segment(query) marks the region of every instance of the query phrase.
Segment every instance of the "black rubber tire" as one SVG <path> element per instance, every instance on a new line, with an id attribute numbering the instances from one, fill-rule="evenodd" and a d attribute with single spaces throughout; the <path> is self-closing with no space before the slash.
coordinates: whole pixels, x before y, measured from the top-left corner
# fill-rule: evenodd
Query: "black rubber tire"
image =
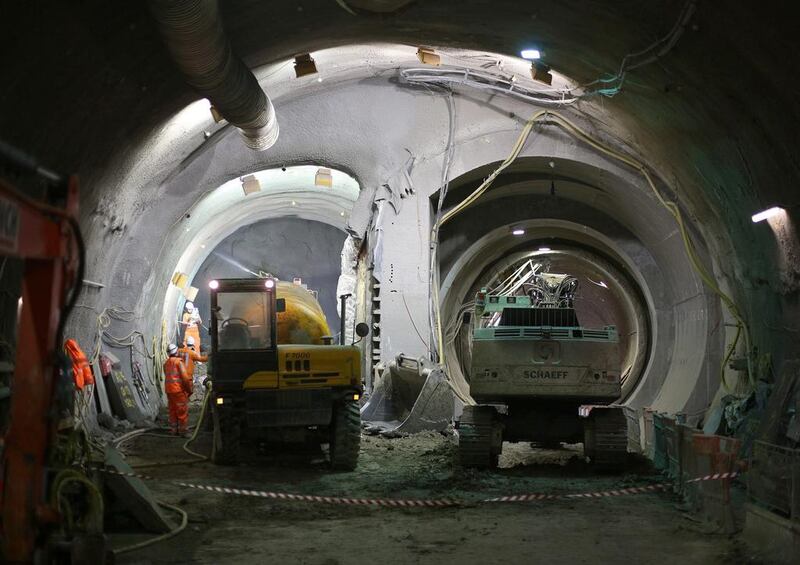
<path id="1" fill-rule="evenodd" d="M 330 460 L 331 468 L 335 470 L 348 471 L 354 470 L 357 466 L 360 448 L 361 436 L 361 424 L 360 409 L 358 403 L 354 401 L 345 401 L 335 406 L 331 429 L 330 450 Z"/>
<path id="2" fill-rule="evenodd" d="M 226 408 L 220 408 L 213 406 L 211 413 L 213 422 L 211 459 L 214 464 L 221 465 L 233 465 L 237 464 L 239 460 L 241 437 L 241 426 L 233 410 Z"/>

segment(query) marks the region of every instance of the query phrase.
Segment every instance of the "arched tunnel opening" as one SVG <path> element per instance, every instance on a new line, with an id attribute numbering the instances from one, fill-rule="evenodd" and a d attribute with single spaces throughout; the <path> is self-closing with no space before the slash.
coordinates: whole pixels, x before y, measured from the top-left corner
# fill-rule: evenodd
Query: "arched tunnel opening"
<path id="1" fill-rule="evenodd" d="M 0 548 L 9 563 L 45 559 L 128 559 L 212 561 L 254 557 L 301 563 L 314 546 L 323 562 L 359 562 L 340 539 L 359 539 L 358 555 L 395 562 L 525 560 L 534 544 L 547 561 L 575 562 L 599 544 L 603 561 L 666 562 L 657 548 L 668 546 L 689 563 L 705 563 L 722 555 L 792 562 L 796 557 L 798 512 L 791 477 L 800 476 L 800 386 L 797 381 L 796 107 L 796 44 L 785 9 L 664 0 L 643 5 L 481 3 L 441 4 L 358 0 L 281 4 L 156 0 L 141 5 L 3 6 L 3 80 L 0 86 L 0 304 Z M 695 517 L 730 539 L 682 531 L 664 485 L 681 493 Z M 447 517 L 390 514 L 395 506 L 448 506 L 471 524 L 457 537 Z M 590 523 L 614 515 L 616 531 L 639 535 L 621 544 L 595 537 Z M 382 527 L 362 515 L 338 514 L 339 505 L 378 505 Z M 550 539 L 523 533 L 549 524 L 575 527 Z M 242 518 L 249 515 L 276 543 L 267 545 Z M 600 498 L 612 508 L 577 509 L 583 498 Z M 318 541 L 296 524 L 320 525 Z M 746 34 L 762 48 L 756 53 L 740 40 Z M 164 535 L 136 544 L 145 531 Z M 223 544 L 212 522 L 230 534 Z"/>

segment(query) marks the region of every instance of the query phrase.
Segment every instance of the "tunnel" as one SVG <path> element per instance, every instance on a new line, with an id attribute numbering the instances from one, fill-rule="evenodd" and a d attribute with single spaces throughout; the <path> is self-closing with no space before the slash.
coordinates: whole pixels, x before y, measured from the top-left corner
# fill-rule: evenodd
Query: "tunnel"
<path id="1" fill-rule="evenodd" d="M 570 397 L 589 420 L 610 406 L 625 416 L 627 456 L 676 478 L 686 499 L 701 515 L 710 494 L 684 481 L 711 470 L 742 475 L 724 484 L 742 499 L 722 504 L 723 526 L 756 555 L 792 541 L 768 559 L 796 558 L 800 509 L 783 490 L 786 476 L 800 476 L 800 388 L 797 384 L 798 252 L 796 219 L 798 168 L 797 41 L 786 5 L 665 0 L 653 2 L 447 2 L 347 0 L 282 3 L 152 0 L 148 3 L 6 4 L 0 10 L 3 33 L 0 138 L 11 164 L 3 166 L 3 228 L 0 420 L 9 431 L 4 445 L 15 446 L 13 402 L 35 381 L 16 376 L 32 335 L 76 340 L 97 380 L 123 378 L 133 413 L 103 407 L 93 387 L 46 384 L 91 447 L 136 445 L 131 459 L 147 466 L 164 453 L 152 431 L 168 425 L 170 347 L 186 342 L 187 312 L 196 312 L 198 353 L 212 352 L 223 313 L 217 301 L 226 280 L 275 281 L 276 320 L 282 320 L 286 283 L 312 294 L 328 324 L 324 344 L 352 349 L 347 393 L 361 427 L 361 459 L 352 486 L 379 498 L 397 489 L 413 499 L 428 488 L 392 479 L 391 450 L 409 466 L 431 440 L 449 455 L 487 405 L 508 419 L 502 400 L 474 395 L 476 302 L 531 269 L 575 277 L 575 328 L 613 331 L 619 389 L 599 403 Z M 16 231 L 16 209 L 34 200 L 64 205 L 53 178 L 72 176 L 77 192 L 76 224 L 62 225 L 61 235 L 80 231 L 81 244 L 65 243 L 66 269 L 79 265 L 46 334 L 24 330 L 42 291 L 21 248 L 46 237 L 44 229 Z M 273 431 L 258 447 L 262 456 L 276 457 L 278 441 L 320 436 L 333 466 L 338 436 L 312 419 L 344 415 L 341 407 L 304 408 L 331 368 L 319 369 L 299 348 L 311 344 L 285 344 L 292 353 L 251 373 L 296 371 L 286 401 L 251 392 L 245 406 L 265 415 L 272 408 L 307 431 Z M 570 440 L 543 451 L 532 442 L 503 440 L 498 475 L 472 475 L 478 490 L 531 487 L 559 461 L 583 452 Z M 211 441 L 231 401 L 224 357 L 214 349 L 210 361 L 199 361 L 189 415 L 196 428 L 192 441 Z M 472 537 L 445 555 L 441 546 L 456 535 L 445 529 L 428 553 L 471 563 L 506 550 L 471 549 Z M 727 467 L 701 467 L 690 448 L 709 438 L 733 450 Z M 286 480 L 279 469 L 253 471 L 252 489 Z M 179 470 L 210 469 L 198 481 L 237 482 L 206 462 Z M 302 555 L 281 545 L 263 555 L 299 563 Z M 198 562 L 224 558 L 196 542 L 191 551 Z M 418 467 L 397 471 L 430 483 L 423 458 Z M 709 540 L 692 562 L 706 562 L 720 546 Z M 656 524 L 666 510 L 649 506 L 643 521 Z M 565 545 L 549 549 L 566 563 L 576 561 Z M 676 476 L 661 448 L 685 463 Z M 333 488 L 335 480 L 310 477 L 313 488 Z M 520 560 L 525 543 L 515 541 L 507 559 Z M 619 486 L 599 472 L 602 489 Z M 645 543 L 637 560 L 655 559 Z M 243 388 L 273 381 L 262 374 Z M 283 524 L 285 539 L 303 536 Z M 397 549 L 407 561 L 417 549 Z M 330 558 L 350 563 L 338 549 Z M 536 426 L 559 427 L 555 418 Z"/>

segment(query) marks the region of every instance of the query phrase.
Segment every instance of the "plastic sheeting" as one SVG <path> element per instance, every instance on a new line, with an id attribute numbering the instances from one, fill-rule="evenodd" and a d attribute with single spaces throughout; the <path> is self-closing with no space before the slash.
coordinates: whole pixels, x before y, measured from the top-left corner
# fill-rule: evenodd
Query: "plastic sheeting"
<path id="1" fill-rule="evenodd" d="M 344 343 L 352 343 L 354 338 L 354 321 L 356 317 L 356 303 L 357 267 L 359 247 L 358 241 L 350 234 L 345 240 L 341 254 L 341 272 L 337 284 L 337 297 L 349 294 L 345 307 L 345 338 Z"/>

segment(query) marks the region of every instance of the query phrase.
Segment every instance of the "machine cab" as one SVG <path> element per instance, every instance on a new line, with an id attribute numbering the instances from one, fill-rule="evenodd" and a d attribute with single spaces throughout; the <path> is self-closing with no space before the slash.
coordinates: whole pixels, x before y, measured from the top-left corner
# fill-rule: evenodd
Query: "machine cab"
<path id="1" fill-rule="evenodd" d="M 240 389 L 245 379 L 256 371 L 277 371 L 276 313 L 283 307 L 283 301 L 276 298 L 276 280 L 272 278 L 260 279 L 224 279 L 214 280 L 209 284 L 211 309 L 210 329 L 214 370 L 214 386 L 218 391 Z"/>

